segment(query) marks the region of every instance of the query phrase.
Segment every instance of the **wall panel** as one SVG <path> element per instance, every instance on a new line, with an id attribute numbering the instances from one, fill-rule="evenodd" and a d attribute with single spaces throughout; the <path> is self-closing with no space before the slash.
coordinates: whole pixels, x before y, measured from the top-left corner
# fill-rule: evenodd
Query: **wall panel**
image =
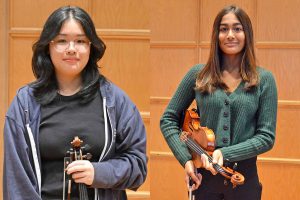
<path id="1" fill-rule="evenodd" d="M 200 63 L 201 63 L 205 64 L 207 61 L 208 60 L 210 51 L 209 52 L 209 47 L 204 47 L 206 48 L 201 48 L 200 55 Z"/>
<path id="2" fill-rule="evenodd" d="M 151 155 L 151 183 L 150 187 L 151 193 L 151 200 L 187 200 L 187 192 L 186 187 L 184 181 L 185 176 L 183 168 L 179 164 L 177 160 L 171 154 L 167 155 L 160 155 L 153 152 Z"/>
<path id="3" fill-rule="evenodd" d="M 17 29 L 20 27 L 32 28 L 33 27 L 42 27 L 47 19 L 51 12 L 58 8 L 62 6 L 69 5 L 75 5 L 79 6 L 88 11 L 89 0 L 50 0 L 52 1 L 44 0 L 38 0 L 40 1 L 32 0 L 13 0 L 7 2 L 10 2 L 10 29 Z"/>
<path id="4" fill-rule="evenodd" d="M 115 0 L 102 0 L 100 1 L 92 1 L 92 13 L 94 18 L 95 18 L 94 22 L 97 28 L 106 29 L 148 29 L 149 23 L 149 15 L 146 0 L 121 0 L 123 1 Z"/>
<path id="5" fill-rule="evenodd" d="M 292 147 L 298 147 L 300 139 L 300 133 L 295 130 L 300 130 L 300 125 L 299 121 L 300 117 L 300 102 L 294 102 L 294 104 L 288 105 L 283 104 L 285 103 L 279 102 L 278 111 L 278 115 L 276 134 L 276 141 L 273 150 L 269 151 L 262 156 L 270 157 L 274 157 L 294 159 L 300 159 L 300 151 Z"/>
<path id="6" fill-rule="evenodd" d="M 149 111 L 149 94 L 150 70 L 147 63 L 149 63 L 149 40 L 105 40 L 107 47 L 106 52 L 100 64 L 101 68 L 100 69 L 107 78 L 111 80 L 124 90 L 132 99 L 136 104 L 141 111 Z"/>
<path id="7" fill-rule="evenodd" d="M 271 162 L 258 162 L 260 181 L 262 182 L 263 188 L 262 196 L 262 200 L 272 200 L 295 199 L 299 199 L 299 183 L 300 173 L 299 169 L 300 165 L 299 164 L 291 164 Z"/>
<path id="8" fill-rule="evenodd" d="M 151 53 L 151 96 L 162 96 L 167 95 L 169 96 L 173 94 L 176 88 L 180 81 L 188 70 L 197 62 L 197 50 L 194 48 L 189 48 L 179 47 L 177 48 L 167 47 L 165 48 L 152 48 Z M 165 87 L 159 87 L 163 85 Z"/>
<path id="9" fill-rule="evenodd" d="M 271 71 L 275 77 L 277 83 L 278 93 L 279 99 L 286 100 L 300 100 L 300 93 L 294 91 L 299 91 L 300 82 L 299 75 L 300 51 L 300 49 L 293 48 L 291 49 L 283 48 L 285 49 L 271 48 L 259 48 L 257 52 L 257 56 L 259 61 L 259 65 L 260 65 L 267 69 Z M 300 35 L 299 38 L 300 41 Z"/>
<path id="10" fill-rule="evenodd" d="M 300 32 L 299 26 L 300 20 L 300 12 L 299 14 L 300 0 L 291 0 L 287 1 L 277 0 L 265 0 L 261 1 L 257 0 L 257 31 L 258 29 L 257 40 L 260 41 L 278 41 L 283 42 L 292 41 L 299 42 Z"/>
<path id="11" fill-rule="evenodd" d="M 9 80 L 8 84 L 9 86 L 9 102 L 11 102 L 14 97 L 15 96 L 18 89 L 22 86 L 34 80 L 34 77 L 32 73 L 31 66 L 32 50 L 32 46 L 36 38 L 32 37 L 28 37 L 25 35 L 18 35 L 18 37 L 11 35 L 10 38 L 10 55 L 8 76 Z"/>
<path id="12" fill-rule="evenodd" d="M 198 10 L 199 0 L 184 0 L 186 1 L 178 0 L 166 1 L 156 0 L 152 0 L 150 6 L 150 28 L 152 32 L 151 39 L 153 41 L 193 41 L 197 40 L 198 26 Z"/>
<path id="13" fill-rule="evenodd" d="M 149 151 L 164 152 L 170 152 L 170 150 L 160 130 L 160 125 L 159 127 L 160 121 L 160 119 L 163 113 L 164 112 L 168 102 L 169 102 L 169 99 L 165 99 L 152 97 L 150 100 L 151 110 L 151 124 L 150 128 L 151 134 L 150 138 L 151 146 L 151 150 Z"/>

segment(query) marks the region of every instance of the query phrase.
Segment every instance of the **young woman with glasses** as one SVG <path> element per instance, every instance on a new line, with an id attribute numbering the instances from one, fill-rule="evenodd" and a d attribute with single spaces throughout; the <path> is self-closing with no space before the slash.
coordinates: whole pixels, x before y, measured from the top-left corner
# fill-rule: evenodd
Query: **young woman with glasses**
<path id="1" fill-rule="evenodd" d="M 45 24 L 38 40 L 33 47 L 32 67 L 36 80 L 20 89 L 9 108 L 6 116 L 4 134 L 4 199 L 35 199 L 81 199 L 81 186 L 85 186 L 85 199 L 108 199 L 123 200 L 127 199 L 125 189 L 136 190 L 145 180 L 147 171 L 146 144 L 145 129 L 139 111 L 124 92 L 99 73 L 97 63 L 102 57 L 105 51 L 105 44 L 97 35 L 93 22 L 87 13 L 79 7 L 67 6 L 56 10 L 50 15 Z M 65 162 L 67 152 L 71 149 L 71 141 L 77 136 L 81 140 L 84 150 L 92 155 L 91 160 L 74 160 Z M 67 184 L 63 184 L 68 176 Z"/>

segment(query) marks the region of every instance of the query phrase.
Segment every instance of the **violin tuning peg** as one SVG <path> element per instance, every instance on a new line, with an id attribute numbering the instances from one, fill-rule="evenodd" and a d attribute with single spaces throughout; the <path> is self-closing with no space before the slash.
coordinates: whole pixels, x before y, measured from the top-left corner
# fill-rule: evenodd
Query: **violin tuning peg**
<path id="1" fill-rule="evenodd" d="M 84 159 L 89 160 L 92 158 L 92 154 L 88 153 L 84 156 Z"/>
<path id="2" fill-rule="evenodd" d="M 238 166 L 237 163 L 234 163 L 233 168 L 232 167 L 233 171 L 236 171 Z"/>

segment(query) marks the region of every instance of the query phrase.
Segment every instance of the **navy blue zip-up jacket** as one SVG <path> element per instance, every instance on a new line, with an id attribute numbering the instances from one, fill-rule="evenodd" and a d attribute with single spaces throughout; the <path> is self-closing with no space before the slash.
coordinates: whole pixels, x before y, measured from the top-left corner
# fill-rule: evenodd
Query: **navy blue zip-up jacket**
<path id="1" fill-rule="evenodd" d="M 127 199 L 125 189 L 129 189 L 136 190 L 145 180 L 147 172 L 146 141 L 146 135 L 144 125 L 138 110 L 125 93 L 112 83 L 104 79 L 100 81 L 100 91 L 103 99 L 105 126 L 105 144 L 103 152 L 101 154 L 99 162 L 93 164 L 95 171 L 94 181 L 92 185 L 95 189 L 95 199 L 104 200 L 123 200 Z M 4 200 L 41 200 L 40 196 L 41 174 L 40 170 L 41 166 L 38 141 L 39 141 L 39 127 L 41 115 L 40 106 L 34 99 L 32 88 L 25 86 L 19 90 L 10 107 L 6 115 L 4 130 L 4 162 L 3 185 L 3 194 Z"/>

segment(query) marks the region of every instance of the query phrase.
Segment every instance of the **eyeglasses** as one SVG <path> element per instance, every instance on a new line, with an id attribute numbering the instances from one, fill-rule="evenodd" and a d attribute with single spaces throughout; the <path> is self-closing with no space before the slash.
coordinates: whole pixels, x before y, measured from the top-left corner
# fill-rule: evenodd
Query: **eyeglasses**
<path id="1" fill-rule="evenodd" d="M 85 39 L 77 39 L 73 41 L 69 41 L 65 39 L 55 39 L 57 40 L 53 40 L 50 42 L 54 45 L 53 46 L 57 51 L 62 52 L 66 51 L 71 45 L 72 42 L 73 44 L 73 46 L 77 51 L 82 52 L 86 52 L 90 46 L 91 42 Z"/>

